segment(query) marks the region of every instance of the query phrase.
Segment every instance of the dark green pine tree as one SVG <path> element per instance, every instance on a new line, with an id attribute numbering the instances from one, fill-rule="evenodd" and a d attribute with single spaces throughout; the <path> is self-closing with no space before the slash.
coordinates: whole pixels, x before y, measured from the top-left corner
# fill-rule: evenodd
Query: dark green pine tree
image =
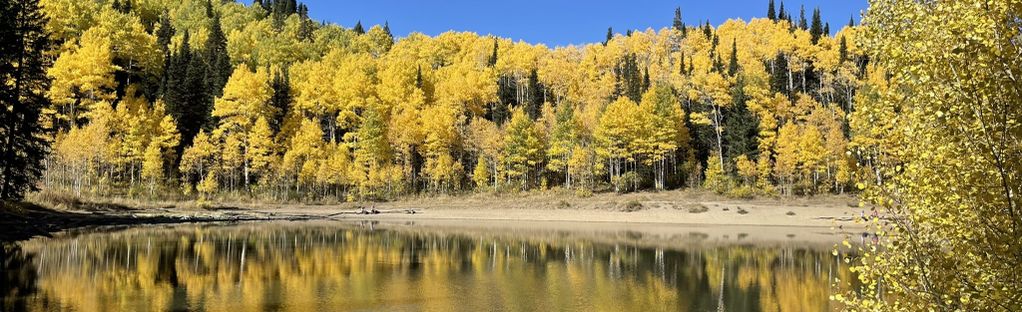
<path id="1" fill-rule="evenodd" d="M 682 52 L 679 59 L 679 74 L 684 75 L 686 74 L 686 67 L 685 56 L 684 52 Z"/>
<path id="2" fill-rule="evenodd" d="M 270 101 L 271 107 L 275 107 L 275 114 L 270 122 L 272 128 L 276 132 L 280 130 L 285 118 L 290 111 L 293 98 L 292 91 L 289 79 L 289 74 L 287 68 L 276 72 L 271 82 L 271 88 L 273 92 Z"/>
<path id="3" fill-rule="evenodd" d="M 724 157 L 729 161 L 733 161 L 737 157 L 741 155 L 745 155 L 754 160 L 758 154 L 758 133 L 759 121 L 755 114 L 748 109 L 747 104 L 747 98 L 744 88 L 745 84 L 743 79 L 739 78 L 732 90 L 732 104 L 723 111 L 723 118 L 725 122 L 723 137 L 724 145 Z"/>
<path id="4" fill-rule="evenodd" d="M 676 7 L 674 14 L 673 24 L 673 28 L 676 30 L 680 31 L 684 31 L 685 27 L 684 23 L 682 19 L 682 16 L 680 7 Z"/>
<path id="5" fill-rule="evenodd" d="M 770 0 L 768 3 L 767 18 L 773 21 L 777 21 L 777 15 L 775 7 L 775 3 L 774 0 Z"/>
<path id="6" fill-rule="evenodd" d="M 788 65 L 787 57 L 782 53 L 778 53 L 770 66 L 767 67 L 771 69 L 771 77 L 770 82 L 772 91 L 782 93 L 788 95 L 790 92 L 789 88 Z"/>
<path id="7" fill-rule="evenodd" d="M 642 77 L 638 68 L 637 59 L 636 54 L 627 54 L 621 61 L 615 74 L 618 78 L 618 96 L 625 96 L 638 103 L 641 100 L 642 90 Z"/>
<path id="8" fill-rule="evenodd" d="M 780 4 L 778 16 L 778 20 L 786 20 L 790 22 L 790 18 L 785 10 L 783 0 Z"/>
<path id="9" fill-rule="evenodd" d="M 307 10 L 303 3 L 300 8 L 299 16 L 300 18 L 300 24 L 298 34 L 298 39 L 301 41 L 312 41 L 313 39 L 315 28 L 315 23 L 308 17 Z"/>
<path id="10" fill-rule="evenodd" d="M 2 0 L 0 4 L 0 54 L 0 95 L 0 201 L 15 201 L 23 199 L 25 193 L 37 189 L 36 182 L 45 168 L 43 162 L 49 151 L 49 142 L 45 139 L 47 130 L 43 129 L 39 121 L 42 109 L 51 105 L 45 93 L 49 89 L 50 79 L 45 73 L 52 63 L 46 53 L 52 49 L 52 44 L 44 29 L 47 19 L 41 11 L 37 0 Z"/>
<path id="11" fill-rule="evenodd" d="M 839 46 L 839 59 L 841 63 L 843 63 L 848 60 L 848 51 L 847 42 L 845 36 L 841 36 Z"/>
<path id="12" fill-rule="evenodd" d="M 728 75 L 735 76 L 739 72 L 740 66 L 738 61 L 737 52 L 738 54 L 736 40 L 735 38 L 733 41 L 731 54 L 728 65 Z"/>
<path id="13" fill-rule="evenodd" d="M 626 37 L 631 37 L 633 33 L 633 30 L 629 29 L 627 30 L 626 31 Z"/>
<path id="14" fill-rule="evenodd" d="M 808 30 L 808 22 L 805 15 L 804 4 L 800 9 L 800 16 L 798 28 L 804 30 Z"/>
<path id="15" fill-rule="evenodd" d="M 545 88 L 538 78 L 538 73 L 536 69 L 533 69 L 530 73 L 528 80 L 529 96 L 527 104 L 527 111 L 532 119 L 537 119 L 540 115 L 544 100 Z"/>
<path id="16" fill-rule="evenodd" d="M 205 9 L 206 17 L 208 18 L 212 18 L 214 14 L 214 11 L 212 5 L 211 0 L 207 0 L 205 4 Z"/>
<path id="17" fill-rule="evenodd" d="M 726 74 L 725 70 L 725 66 L 721 58 L 720 59 L 720 55 L 715 52 L 714 51 L 712 67 L 713 71 L 719 73 Z"/>
<path id="18" fill-rule="evenodd" d="M 353 30 L 357 35 L 361 35 L 365 33 L 365 30 L 362 25 L 359 19 L 353 29 Z"/>
<path id="19" fill-rule="evenodd" d="M 495 66 L 496 63 L 498 58 L 498 52 L 499 42 L 497 38 L 493 38 L 493 47 L 492 52 L 488 60 L 487 64 L 491 67 Z"/>
<path id="20" fill-rule="evenodd" d="M 297 13 L 297 9 L 298 7 L 296 1 L 297 0 L 287 0 L 282 2 L 286 3 L 284 5 L 283 16 L 284 14 L 285 18 L 290 15 L 293 14 Z"/>
<path id="21" fill-rule="evenodd" d="M 641 85 L 641 92 L 644 93 L 650 88 L 651 84 L 648 67 L 643 72 L 643 77 Z"/>
<path id="22" fill-rule="evenodd" d="M 849 23 L 848 22 L 848 27 L 852 27 L 856 26 L 856 25 L 855 21 L 854 16 L 850 16 Z"/>
<path id="23" fill-rule="evenodd" d="M 169 16 L 167 11 L 164 11 L 161 15 L 158 28 L 156 32 L 157 38 L 157 45 L 164 57 L 163 72 L 161 75 L 159 89 L 156 96 L 162 96 L 167 91 L 168 78 L 172 60 L 170 48 L 171 41 L 176 31 L 171 24 Z"/>
<path id="24" fill-rule="evenodd" d="M 415 80 L 415 87 L 421 90 L 424 87 L 423 82 L 423 78 L 421 69 L 421 65 L 417 65 L 416 75 Z"/>
<path id="25" fill-rule="evenodd" d="M 604 47 L 605 46 L 613 39 L 613 31 L 612 27 L 608 27 L 605 40 L 603 43 Z"/>
<path id="26" fill-rule="evenodd" d="M 811 35 L 811 40 L 813 44 L 817 44 L 824 33 L 824 31 L 821 19 L 820 12 L 819 8 L 815 8 L 813 12 L 811 24 L 809 31 Z"/>
<path id="27" fill-rule="evenodd" d="M 703 30 L 703 32 L 707 39 L 710 39 L 713 35 L 713 31 L 712 26 L 711 26 L 709 21 L 707 20 L 704 25 Z"/>
<path id="28" fill-rule="evenodd" d="M 824 34 L 828 36 L 831 34 L 830 25 L 829 27 L 829 22 L 828 22 L 824 24 Z"/>
<path id="29" fill-rule="evenodd" d="M 226 83 L 233 71 L 227 49 L 227 39 L 222 29 L 219 14 L 214 14 L 210 24 L 210 34 L 205 44 L 204 57 L 206 66 L 208 66 L 206 81 L 207 85 L 205 89 L 206 93 L 209 97 L 209 102 L 212 103 L 213 98 L 220 96 Z"/>
<path id="30" fill-rule="evenodd" d="M 206 125 L 207 119 L 211 111 L 211 101 L 207 94 L 206 74 L 207 68 L 201 56 L 194 53 L 191 49 L 189 42 L 189 32 L 186 31 L 181 45 L 177 53 L 173 56 L 168 69 L 167 88 L 164 97 L 168 112 L 175 120 L 182 137 L 182 142 L 178 149 L 178 156 L 184 147 L 190 145 L 196 133 Z"/>

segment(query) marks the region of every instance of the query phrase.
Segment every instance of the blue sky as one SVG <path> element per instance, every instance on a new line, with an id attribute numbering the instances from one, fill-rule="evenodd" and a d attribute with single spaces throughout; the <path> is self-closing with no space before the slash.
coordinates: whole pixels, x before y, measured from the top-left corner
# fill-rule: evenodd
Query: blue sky
<path id="1" fill-rule="evenodd" d="M 662 28 L 671 25 L 674 7 L 681 6 L 684 21 L 690 25 L 709 19 L 714 26 L 730 18 L 740 18 L 747 21 L 753 17 L 765 17 L 768 0 L 719 0 L 711 1 L 689 0 L 661 1 L 632 0 L 618 1 L 601 0 L 581 1 L 538 0 L 498 1 L 474 0 L 420 1 L 409 0 L 397 1 L 375 0 L 348 1 L 326 0 L 306 0 L 312 18 L 351 27 L 359 20 L 366 26 L 388 22 L 395 36 L 402 37 L 414 31 L 434 35 L 450 30 L 470 31 L 555 46 L 603 41 L 608 26 L 621 33 L 628 29 Z M 867 0 L 790 0 L 783 3 L 797 20 L 799 6 L 805 5 L 807 18 L 811 18 L 812 9 L 819 6 L 824 21 L 831 23 L 833 33 L 847 23 L 851 15 L 858 21 L 860 14 L 867 6 Z"/>

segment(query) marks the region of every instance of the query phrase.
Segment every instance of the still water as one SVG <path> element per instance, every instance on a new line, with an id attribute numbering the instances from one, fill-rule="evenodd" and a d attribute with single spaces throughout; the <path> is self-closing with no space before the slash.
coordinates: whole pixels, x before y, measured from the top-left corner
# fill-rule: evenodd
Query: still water
<path id="1" fill-rule="evenodd" d="M 851 273 L 829 247 L 842 238 L 822 230 L 767 228 L 687 228 L 678 226 L 534 224 L 460 222 L 356 221 L 319 222 L 215 224 L 105 228 L 60 233 L 53 238 L 37 239 L 3 247 L 0 292 L 3 311 L 533 311 L 829 311 L 836 307 L 827 297 L 843 288 L 834 280 L 850 281 Z"/>

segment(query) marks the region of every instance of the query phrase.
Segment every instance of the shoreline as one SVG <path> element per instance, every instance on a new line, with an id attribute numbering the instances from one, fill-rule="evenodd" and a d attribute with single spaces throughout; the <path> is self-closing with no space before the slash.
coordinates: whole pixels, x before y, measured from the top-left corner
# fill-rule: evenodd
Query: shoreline
<path id="1" fill-rule="evenodd" d="M 844 196 L 805 198 L 738 200 L 720 197 L 706 192 L 685 190 L 653 193 L 599 194 L 584 198 L 553 193 L 525 194 L 514 196 L 497 196 L 482 194 L 463 196 L 443 196 L 427 198 L 410 198 L 389 202 L 368 203 L 310 204 L 286 203 L 277 204 L 220 202 L 211 207 L 201 207 L 194 202 L 144 202 L 128 200 L 107 199 L 102 203 L 63 198 L 45 203 L 28 203 L 6 204 L 0 212 L 0 242 L 16 242 L 72 229 L 97 226 L 228 222 L 299 221 L 309 220 L 409 222 L 423 221 L 457 226 L 477 224 L 529 223 L 534 224 L 574 224 L 569 227 L 588 227 L 592 225 L 614 227 L 747 227 L 770 229 L 800 228 L 806 231 L 825 230 L 843 232 L 855 228 L 854 212 L 862 208 L 851 208 L 852 197 Z M 358 214 L 360 208 L 380 210 L 381 214 Z"/>

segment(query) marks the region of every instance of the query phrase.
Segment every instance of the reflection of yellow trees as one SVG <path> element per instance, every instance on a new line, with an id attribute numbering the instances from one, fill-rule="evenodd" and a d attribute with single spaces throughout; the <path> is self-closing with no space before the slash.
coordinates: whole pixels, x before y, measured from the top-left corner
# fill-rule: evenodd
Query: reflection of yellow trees
<path id="1" fill-rule="evenodd" d="M 443 311 L 460 310 L 490 310 L 496 306 L 508 310 L 581 310 L 594 311 L 649 310 L 701 311 L 716 309 L 722 282 L 724 289 L 724 303 L 729 309 L 777 311 L 828 310 L 831 279 L 852 280 L 850 273 L 825 250 L 816 251 L 791 247 L 727 246 L 671 250 L 599 243 L 578 239 L 502 235 L 454 235 L 435 232 L 391 231 L 344 225 L 329 226 L 264 224 L 222 227 L 210 226 L 155 227 L 28 242 L 24 250 L 36 254 L 40 293 L 29 306 L 39 311 L 52 304 L 83 311 L 188 309 L 231 312 L 257 310 L 302 311 L 367 309 Z"/>

